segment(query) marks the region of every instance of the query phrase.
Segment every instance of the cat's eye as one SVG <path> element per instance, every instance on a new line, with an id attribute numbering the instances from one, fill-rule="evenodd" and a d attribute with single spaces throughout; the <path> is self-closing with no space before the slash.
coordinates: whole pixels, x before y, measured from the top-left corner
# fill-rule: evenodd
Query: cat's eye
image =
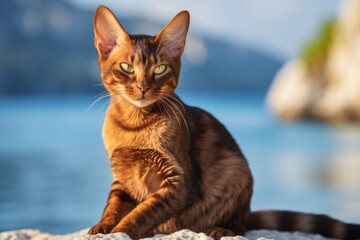
<path id="1" fill-rule="evenodd" d="M 153 73 L 156 75 L 162 74 L 164 71 L 165 73 L 166 67 L 163 63 L 162 65 L 160 65 L 154 68 Z"/>
<path id="2" fill-rule="evenodd" d="M 119 64 L 121 65 L 120 66 L 123 71 L 129 74 L 133 73 L 134 71 L 133 67 L 127 63 L 123 62 Z"/>

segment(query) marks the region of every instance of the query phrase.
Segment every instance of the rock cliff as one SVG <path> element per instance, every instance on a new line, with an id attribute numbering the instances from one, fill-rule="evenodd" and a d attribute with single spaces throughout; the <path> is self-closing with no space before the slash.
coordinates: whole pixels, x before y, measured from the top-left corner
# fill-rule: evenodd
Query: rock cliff
<path id="1" fill-rule="evenodd" d="M 318 55 L 312 54 L 312 60 L 301 58 L 292 60 L 285 64 L 275 77 L 271 86 L 268 92 L 267 103 L 273 113 L 279 117 L 286 120 L 294 120 L 304 118 L 313 118 L 331 122 L 348 121 L 360 121 L 360 1 L 356 0 L 348 0 L 343 2 L 338 19 L 334 22 L 334 27 L 331 32 L 331 41 L 325 55 L 323 54 L 324 59 L 318 61 Z"/>

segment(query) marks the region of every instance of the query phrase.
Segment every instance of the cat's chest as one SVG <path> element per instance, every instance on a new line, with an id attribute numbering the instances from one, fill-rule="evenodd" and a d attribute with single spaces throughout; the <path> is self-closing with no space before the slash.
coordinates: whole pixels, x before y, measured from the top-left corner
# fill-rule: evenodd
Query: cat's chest
<path id="1" fill-rule="evenodd" d="M 150 150 L 128 150 L 122 150 L 124 152 L 130 153 L 117 158 L 112 159 L 111 163 L 114 180 L 119 182 L 124 190 L 139 202 L 141 202 L 148 198 L 151 195 L 159 190 L 163 179 L 160 173 L 158 165 L 154 164 L 153 159 L 147 159 L 146 155 L 147 156 L 156 155 L 157 153 Z"/>
<path id="2" fill-rule="evenodd" d="M 161 124 L 150 126 L 145 127 L 137 129 L 125 129 L 115 122 L 117 121 L 105 121 L 103 128 L 103 138 L 106 150 L 110 156 L 113 152 L 113 151 L 119 148 L 126 148 L 124 147 L 147 149 L 162 149 L 162 139 L 164 139 L 164 133 L 167 131 L 165 126 Z"/>
<path id="3" fill-rule="evenodd" d="M 140 203 L 159 190 L 163 180 L 166 178 L 163 171 L 169 172 L 177 166 L 173 162 L 166 157 L 162 153 L 152 149 L 144 149 L 120 148 L 115 151 L 111 159 L 111 168 L 113 175 L 115 181 L 119 182 L 124 190 Z"/>

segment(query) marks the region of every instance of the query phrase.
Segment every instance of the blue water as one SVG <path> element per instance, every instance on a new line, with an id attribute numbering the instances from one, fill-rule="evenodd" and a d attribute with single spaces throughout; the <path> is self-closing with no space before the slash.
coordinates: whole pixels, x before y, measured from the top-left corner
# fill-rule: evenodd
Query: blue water
<path id="1" fill-rule="evenodd" d="M 105 111 L 103 106 L 104 102 L 100 102 L 87 111 L 94 100 L 92 96 L 54 96 L 52 97 L 18 97 L 0 98 L 0 231 L 24 228 L 34 228 L 53 233 L 70 233 L 90 226 L 97 222 L 104 207 L 111 181 L 109 165 L 103 146 L 101 136 L 101 127 Z M 342 220 L 360 222 L 360 125 L 353 124 L 341 125 L 329 125 L 313 122 L 282 123 L 273 118 L 264 106 L 262 96 L 255 94 L 182 93 L 183 100 L 190 104 L 199 106 L 209 111 L 226 125 L 243 150 L 249 161 L 255 178 L 255 190 L 252 209 L 277 208 L 329 214 Z"/>

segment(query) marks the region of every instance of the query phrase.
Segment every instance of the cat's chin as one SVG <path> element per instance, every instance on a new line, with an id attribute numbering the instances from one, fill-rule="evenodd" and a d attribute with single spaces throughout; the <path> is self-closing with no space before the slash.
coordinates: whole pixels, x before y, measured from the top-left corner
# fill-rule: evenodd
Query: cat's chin
<path id="1" fill-rule="evenodd" d="M 142 108 L 146 107 L 154 103 L 156 101 L 151 101 L 145 98 L 146 99 L 140 99 L 136 100 L 130 99 L 128 98 L 127 100 L 133 105 L 137 107 Z"/>

